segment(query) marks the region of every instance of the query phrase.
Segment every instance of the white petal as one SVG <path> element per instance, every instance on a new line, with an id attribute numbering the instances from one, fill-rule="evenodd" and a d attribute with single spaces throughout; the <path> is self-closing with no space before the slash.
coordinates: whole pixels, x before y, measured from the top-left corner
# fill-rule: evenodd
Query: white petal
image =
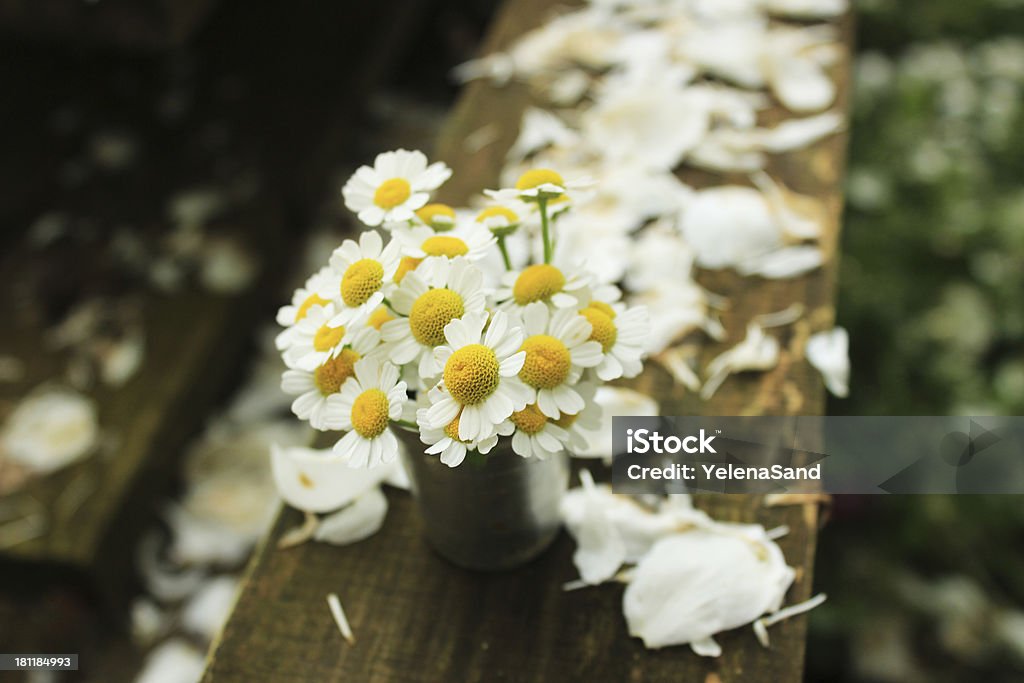
<path id="1" fill-rule="evenodd" d="M 499 374 L 503 377 L 513 377 L 521 371 L 526 359 L 526 355 L 525 350 L 514 354 L 501 361 L 499 368 Z"/>
<path id="2" fill-rule="evenodd" d="M 594 430 L 587 430 L 581 426 L 576 429 L 585 436 L 587 443 L 587 448 L 575 450 L 572 455 L 583 457 L 612 458 L 612 416 L 654 416 L 660 414 L 658 404 L 650 397 L 630 389 L 603 386 L 598 389 L 594 401 L 603 408 L 600 427 Z"/>
<path id="3" fill-rule="evenodd" d="M 472 441 L 476 439 L 482 428 L 482 417 L 478 406 L 465 406 L 461 414 L 459 422 L 459 439 L 463 441 Z"/>
<path id="4" fill-rule="evenodd" d="M 760 527 L 718 524 L 713 530 L 698 529 L 664 538 L 656 543 L 637 565 L 623 598 L 623 607 L 631 635 L 641 637 L 647 647 L 654 648 L 687 643 L 701 644 L 716 633 L 750 623 L 765 613 L 778 610 L 794 576 L 794 571 L 788 567 L 778 546 L 766 536 Z M 732 533 L 723 533 L 724 528 L 732 529 Z"/>
<path id="5" fill-rule="evenodd" d="M 341 458 L 336 456 L 329 450 L 317 450 L 305 448 L 280 448 L 275 445 L 271 449 L 272 470 L 279 493 L 286 502 L 296 508 L 313 512 L 324 512 L 334 510 L 346 504 L 378 484 L 393 472 L 394 466 L 390 465 L 369 469 L 353 469 Z"/>
<path id="6" fill-rule="evenodd" d="M 459 414 L 460 404 L 450 397 L 446 397 L 429 407 L 425 416 L 431 428 L 442 428 L 447 426 Z"/>
<path id="7" fill-rule="evenodd" d="M 374 534 L 381 528 L 387 513 L 388 505 L 386 497 L 378 486 L 365 492 L 351 504 L 339 511 L 322 519 L 314 535 L 315 540 L 337 545 L 347 545 L 365 539 Z"/>
<path id="8" fill-rule="evenodd" d="M 850 363 L 848 354 L 849 338 L 845 328 L 837 327 L 829 331 L 813 334 L 808 340 L 805 351 L 808 362 L 821 373 L 827 388 L 831 393 L 839 397 L 847 397 L 849 390 Z"/>
<path id="9" fill-rule="evenodd" d="M 572 558 L 582 580 L 592 585 L 601 583 L 611 578 L 618 570 L 626 559 L 626 549 L 620 534 L 606 513 L 606 507 L 603 500 L 591 491 L 583 491 L 581 501 L 581 516 L 568 526 L 577 543 L 577 548 Z M 566 504 L 563 500 L 563 518 L 566 518 Z"/>
<path id="10" fill-rule="evenodd" d="M 538 390 L 537 399 L 537 406 L 541 413 L 549 418 L 554 419 L 559 418 L 561 414 L 551 390 Z"/>

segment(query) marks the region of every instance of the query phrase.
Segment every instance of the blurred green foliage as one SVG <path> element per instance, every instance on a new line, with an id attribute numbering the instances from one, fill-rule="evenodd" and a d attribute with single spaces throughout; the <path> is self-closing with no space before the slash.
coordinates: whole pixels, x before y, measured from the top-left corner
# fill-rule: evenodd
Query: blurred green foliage
<path id="1" fill-rule="evenodd" d="M 839 323 L 851 331 L 851 397 L 830 403 L 831 414 L 1024 414 L 1024 30 L 1024 0 L 861 0 L 858 5 L 854 101 L 838 309 Z M 807 679 L 837 681 L 1017 681 L 1024 677 L 1024 498 L 1016 496 L 837 497 L 834 518 L 820 538 L 817 585 L 830 592 L 830 601 L 812 616 Z"/>
<path id="2" fill-rule="evenodd" d="M 1024 2 L 884 2 L 865 1 L 859 17 L 852 131 L 838 309 L 840 322 L 852 332 L 853 382 L 850 399 L 835 402 L 830 412 L 852 414 L 1020 414 L 1024 404 L 1024 229 Z"/>

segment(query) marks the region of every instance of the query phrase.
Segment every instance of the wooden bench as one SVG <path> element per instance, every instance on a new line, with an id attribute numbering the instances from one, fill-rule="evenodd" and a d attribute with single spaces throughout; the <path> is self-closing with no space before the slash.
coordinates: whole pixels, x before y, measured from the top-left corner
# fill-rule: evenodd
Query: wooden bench
<path id="1" fill-rule="evenodd" d="M 388 490 L 390 510 L 380 533 L 345 549 L 313 543 L 285 550 L 276 548 L 281 535 L 301 523 L 301 514 L 285 508 L 252 560 L 236 608 L 210 653 L 204 683 L 279 681 L 458 681 L 467 683 L 501 681 L 798 681 L 802 676 L 807 617 L 793 618 L 772 628 L 772 649 L 761 648 L 748 628 L 721 634 L 722 658 L 698 658 L 685 646 L 650 652 L 628 634 L 621 608 L 622 588 L 610 585 L 563 593 L 562 584 L 577 577 L 571 560 L 574 544 L 564 532 L 546 554 L 517 571 L 489 574 L 468 572 L 446 563 L 427 548 L 410 495 Z M 823 199 L 830 213 L 822 243 L 828 259 L 826 268 L 792 281 L 747 280 L 729 272 L 701 273 L 700 283 L 731 298 L 732 306 L 722 319 L 728 334 L 723 342 L 703 344 L 701 364 L 742 339 L 751 315 L 778 311 L 797 301 L 806 305 L 806 317 L 783 332 L 781 361 L 773 371 L 732 376 L 710 402 L 701 402 L 652 362 L 636 385 L 660 400 L 663 414 L 816 414 L 824 408 L 824 393 L 820 379 L 803 358 L 802 348 L 810 332 L 831 328 L 845 137 L 835 136 L 800 152 L 773 159 L 768 171 L 794 189 Z M 528 94 L 516 84 L 501 89 L 478 81 L 467 88 L 441 135 L 436 155 L 457 171 L 443 198 L 457 203 L 483 187 L 494 187 L 506 151 L 515 139 Z M 810 594 L 818 512 L 816 499 L 800 499 L 795 505 L 767 507 L 754 495 L 705 496 L 697 502 L 718 518 L 758 522 L 770 528 L 786 524 L 791 531 L 779 543 L 798 576 L 786 602 L 805 600 Z M 550 0 L 518 0 L 505 3 L 483 50 L 498 50 L 550 15 Z M 352 646 L 342 640 L 324 601 L 328 593 L 339 594 L 357 641 Z M 463 140 L 485 126 L 492 126 L 497 141 L 479 150 L 467 150 Z M 696 187 L 722 181 L 721 177 L 688 170 L 681 176 Z M 848 70 L 845 61 L 834 74 L 840 86 L 839 107 L 846 107 Z M 850 45 L 851 21 L 842 21 L 846 45 Z M 769 111 L 765 121 L 780 120 L 784 111 Z"/>

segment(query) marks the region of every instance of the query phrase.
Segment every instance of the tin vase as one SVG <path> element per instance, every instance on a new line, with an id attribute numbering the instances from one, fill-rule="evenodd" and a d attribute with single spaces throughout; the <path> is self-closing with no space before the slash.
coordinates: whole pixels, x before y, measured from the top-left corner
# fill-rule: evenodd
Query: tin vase
<path id="1" fill-rule="evenodd" d="M 561 524 L 559 506 L 568 485 L 569 472 L 568 459 L 565 453 L 543 460 L 521 457 L 512 451 L 509 439 L 502 439 L 488 455 L 471 453 L 463 463 L 453 468 L 441 462 L 437 455 L 427 455 L 417 433 L 404 432 L 399 435 L 406 447 L 402 455 L 422 521 L 426 538 L 436 552 L 456 565 L 473 570 L 503 570 L 520 566 L 542 553 L 556 538 Z"/>

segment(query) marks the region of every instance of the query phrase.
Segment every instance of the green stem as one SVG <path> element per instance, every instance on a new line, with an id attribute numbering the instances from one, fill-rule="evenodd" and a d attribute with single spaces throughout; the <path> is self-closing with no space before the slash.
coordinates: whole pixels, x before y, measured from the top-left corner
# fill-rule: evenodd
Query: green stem
<path id="1" fill-rule="evenodd" d="M 512 266 L 504 235 L 500 235 L 497 239 L 498 246 L 502 256 L 506 270 L 511 272 Z"/>
<path id="2" fill-rule="evenodd" d="M 398 419 L 400 420 L 393 420 L 394 424 L 405 429 L 419 432 L 419 426 L 415 423 L 405 420 Z"/>
<path id="3" fill-rule="evenodd" d="M 541 218 L 542 235 L 544 252 L 544 264 L 550 264 L 552 256 L 552 244 L 550 234 L 549 221 L 547 211 L 547 198 L 538 198 L 538 202 Z"/>

